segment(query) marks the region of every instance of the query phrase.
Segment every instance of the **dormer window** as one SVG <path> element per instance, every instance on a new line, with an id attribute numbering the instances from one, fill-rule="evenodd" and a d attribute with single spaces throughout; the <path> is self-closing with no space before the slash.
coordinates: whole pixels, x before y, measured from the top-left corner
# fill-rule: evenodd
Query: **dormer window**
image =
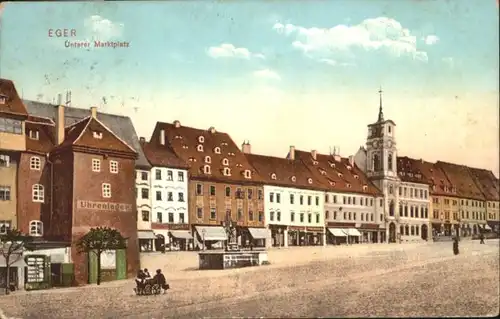
<path id="1" fill-rule="evenodd" d="M 222 159 L 222 163 L 224 166 L 228 166 L 229 164 L 229 160 L 225 158 Z"/>
<path id="2" fill-rule="evenodd" d="M 223 169 L 223 172 L 224 176 L 231 176 L 231 169 L 226 167 Z"/>
<path id="3" fill-rule="evenodd" d="M 347 183 L 347 188 L 351 188 L 351 184 L 349 183 Z"/>
<path id="4" fill-rule="evenodd" d="M 189 160 L 191 162 L 196 162 L 196 159 L 193 157 L 189 157 L 188 161 Z"/>
<path id="5" fill-rule="evenodd" d="M 102 139 L 102 132 L 94 131 L 93 132 L 93 138 L 98 139 Z"/>
<path id="6" fill-rule="evenodd" d="M 322 175 L 326 175 L 326 171 L 322 169 L 319 170 Z"/>
<path id="7" fill-rule="evenodd" d="M 335 163 L 331 162 L 329 162 L 329 164 L 331 168 L 335 168 L 336 167 Z"/>
<path id="8" fill-rule="evenodd" d="M 205 156 L 204 160 L 206 164 L 207 163 L 211 163 L 211 157 L 209 156 Z"/>
<path id="9" fill-rule="evenodd" d="M 368 185 L 363 185 L 363 191 L 366 191 L 368 187 L 366 186 Z"/>
<path id="10" fill-rule="evenodd" d="M 182 148 L 184 149 L 188 149 L 188 145 L 183 145 Z"/>
<path id="11" fill-rule="evenodd" d="M 244 177 L 248 179 L 252 178 L 251 177 L 251 171 L 249 170 L 245 170 L 244 173 Z"/>
<path id="12" fill-rule="evenodd" d="M 271 174 L 271 179 L 274 180 L 276 180 L 276 174 L 274 173 Z"/>
<path id="13" fill-rule="evenodd" d="M 342 178 L 343 176 L 343 174 L 342 173 L 338 173 L 338 177 Z"/>
<path id="14" fill-rule="evenodd" d="M 434 185 L 432 185 L 433 192 L 434 191 L 436 190 L 436 186 Z"/>
<path id="15" fill-rule="evenodd" d="M 337 184 L 335 182 L 331 181 L 329 181 L 329 183 L 331 186 L 335 186 Z"/>
<path id="16" fill-rule="evenodd" d="M 359 179 L 359 176 L 358 175 L 354 175 L 355 180 L 356 179 Z"/>
<path id="17" fill-rule="evenodd" d="M 7 96 L 2 94 L 0 94 L 0 105 L 3 105 L 7 103 Z"/>
<path id="18" fill-rule="evenodd" d="M 209 165 L 205 165 L 203 168 L 204 175 L 205 174 L 211 174 L 211 169 Z"/>
<path id="19" fill-rule="evenodd" d="M 199 144 L 200 143 L 204 143 L 204 136 L 199 136 L 198 139 Z"/>
<path id="20" fill-rule="evenodd" d="M 35 140 L 39 140 L 39 131 L 37 130 L 30 130 L 28 131 L 29 137 L 29 138 Z"/>
<path id="21" fill-rule="evenodd" d="M 314 160 L 313 161 L 313 165 L 318 165 L 318 161 Z"/>
<path id="22" fill-rule="evenodd" d="M 214 153 L 219 154 L 221 154 L 221 150 L 220 147 L 215 147 L 214 149 Z"/>
<path id="23" fill-rule="evenodd" d="M 350 165 L 347 165 L 347 169 L 350 171 L 352 168 Z"/>
<path id="24" fill-rule="evenodd" d="M 308 180 L 307 180 L 309 184 L 312 184 L 313 182 L 312 178 L 308 178 Z"/>
<path id="25" fill-rule="evenodd" d="M 197 144 L 197 151 L 199 152 L 203 152 L 203 145 L 199 144 L 198 146 Z"/>
<path id="26" fill-rule="evenodd" d="M 296 182 L 296 176 L 292 176 L 291 179 L 292 182 Z"/>

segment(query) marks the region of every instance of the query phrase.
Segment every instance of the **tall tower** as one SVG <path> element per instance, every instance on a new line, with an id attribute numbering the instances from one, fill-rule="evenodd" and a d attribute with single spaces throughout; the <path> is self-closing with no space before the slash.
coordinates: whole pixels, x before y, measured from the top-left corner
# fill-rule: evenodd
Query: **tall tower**
<path id="1" fill-rule="evenodd" d="M 400 180 L 397 174 L 397 151 L 395 135 L 395 130 L 396 124 L 390 119 L 384 120 L 382 94 L 382 89 L 379 89 L 379 107 L 378 118 L 375 123 L 368 125 L 368 134 L 366 142 L 366 163 L 365 167 L 367 175 L 370 179 L 384 194 L 384 202 L 383 209 L 387 232 L 387 239 L 393 241 L 394 239 L 389 234 L 389 228 L 398 225 L 399 207 L 399 196 L 398 191 Z"/>

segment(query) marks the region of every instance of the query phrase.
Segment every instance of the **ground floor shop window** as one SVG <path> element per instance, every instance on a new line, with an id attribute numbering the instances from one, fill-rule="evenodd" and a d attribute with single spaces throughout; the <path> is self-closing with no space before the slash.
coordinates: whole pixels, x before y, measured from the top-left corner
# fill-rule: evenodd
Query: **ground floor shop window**
<path id="1" fill-rule="evenodd" d="M 154 251 L 153 246 L 153 239 L 139 239 L 139 246 L 140 252 L 150 252 Z"/>

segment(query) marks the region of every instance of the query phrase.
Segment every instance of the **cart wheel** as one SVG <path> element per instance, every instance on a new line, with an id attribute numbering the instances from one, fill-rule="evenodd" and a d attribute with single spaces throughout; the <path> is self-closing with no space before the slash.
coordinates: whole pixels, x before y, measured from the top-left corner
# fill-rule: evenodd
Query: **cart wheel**
<path id="1" fill-rule="evenodd" d="M 161 287 L 158 285 L 154 285 L 153 288 L 153 294 L 157 295 L 161 293 Z"/>

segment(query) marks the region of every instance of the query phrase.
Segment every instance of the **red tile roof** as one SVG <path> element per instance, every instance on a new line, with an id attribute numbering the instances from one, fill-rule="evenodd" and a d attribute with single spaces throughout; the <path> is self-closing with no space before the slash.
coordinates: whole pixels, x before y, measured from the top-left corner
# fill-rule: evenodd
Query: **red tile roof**
<path id="1" fill-rule="evenodd" d="M 262 181 L 260 177 L 253 167 L 249 164 L 245 156 L 227 133 L 219 132 L 212 128 L 205 130 L 183 126 L 178 122 L 173 122 L 177 124 L 158 122 L 157 123 L 150 142 L 157 147 L 166 147 L 161 145 L 159 139 L 163 129 L 165 133 L 165 143 L 169 145 L 176 155 L 189 165 L 189 171 L 191 178 L 196 179 L 219 180 L 227 182 L 240 183 L 261 183 Z M 210 168 L 210 174 L 204 174 L 204 165 Z M 230 176 L 224 174 L 224 168 L 230 169 Z M 245 170 L 251 173 L 250 179 L 245 177 Z M 205 158 L 210 159 L 210 163 L 206 163 Z M 198 146 L 203 149 L 200 152 Z M 227 161 L 227 165 L 223 164 Z"/>
<path id="2" fill-rule="evenodd" d="M 31 152 L 46 154 L 50 152 L 54 147 L 54 127 L 43 124 L 32 122 L 25 122 L 26 130 L 26 151 Z M 38 131 L 38 139 L 33 139 L 29 137 L 29 130 Z"/>
<path id="3" fill-rule="evenodd" d="M 458 197 L 457 192 L 456 186 L 452 184 L 442 169 L 437 165 L 431 162 L 423 161 L 420 166 L 421 171 L 430 187 L 430 194 L 436 196 L 443 196 Z"/>
<path id="4" fill-rule="evenodd" d="M 72 146 L 78 146 L 98 150 L 103 150 L 128 153 L 137 155 L 137 152 L 130 146 L 116 135 L 101 122 L 97 119 L 89 116 L 76 123 L 65 128 L 65 138 L 62 144 L 56 147 L 56 149 L 60 149 Z M 102 138 L 95 138 L 93 133 L 102 134 Z"/>
<path id="5" fill-rule="evenodd" d="M 473 179 L 478 187 L 484 195 L 488 201 L 500 201 L 500 187 L 498 178 L 492 172 L 488 170 L 475 168 L 470 168 L 469 166 L 469 170 Z"/>
<path id="6" fill-rule="evenodd" d="M 466 166 L 450 163 L 439 161 L 436 164 L 445 174 L 452 185 L 456 188 L 456 192 L 457 196 L 463 198 L 467 198 L 477 200 L 485 200 L 484 196 L 481 191 L 477 186 L 469 170 Z"/>
<path id="7" fill-rule="evenodd" d="M 55 126 L 55 122 L 52 119 L 48 118 L 31 115 L 28 115 L 26 122 L 30 122 L 34 123 L 43 124 L 51 126 Z"/>
<path id="8" fill-rule="evenodd" d="M 377 196 L 382 196 L 381 191 L 375 186 L 355 163 L 350 163 L 348 158 L 343 158 L 339 156 L 327 155 L 316 153 L 316 159 L 313 158 L 311 152 L 295 150 L 295 158 L 301 160 L 315 176 L 315 178 L 323 182 L 327 186 L 329 191 L 334 192 L 339 192 L 356 193 Z"/>
<path id="9" fill-rule="evenodd" d="M 323 179 L 317 179 L 315 175 L 311 172 L 303 162 L 299 160 L 291 160 L 286 158 L 282 158 L 253 154 L 244 154 L 250 163 L 257 171 L 266 185 L 273 185 L 287 187 L 292 187 L 304 189 L 308 189 L 326 191 L 328 187 Z"/>
<path id="10" fill-rule="evenodd" d="M 0 104 L 0 113 L 3 113 L 19 115 L 28 116 L 28 113 L 25 106 L 19 96 L 16 89 L 14 84 L 11 80 L 5 79 L 0 79 L 0 95 L 5 96 L 7 100 L 5 104 Z"/>
<path id="11" fill-rule="evenodd" d="M 141 145 L 145 155 L 148 160 L 152 166 L 173 168 L 182 169 L 188 169 L 189 165 L 177 156 L 173 150 L 167 145 L 159 148 L 156 144 L 152 144 L 144 141 L 140 141 Z"/>
<path id="12" fill-rule="evenodd" d="M 404 156 L 406 157 L 397 157 L 397 165 L 398 175 L 400 179 L 404 182 L 418 183 L 423 184 L 429 184 L 423 174 L 424 165 L 423 160 L 419 160 L 411 158 Z"/>

